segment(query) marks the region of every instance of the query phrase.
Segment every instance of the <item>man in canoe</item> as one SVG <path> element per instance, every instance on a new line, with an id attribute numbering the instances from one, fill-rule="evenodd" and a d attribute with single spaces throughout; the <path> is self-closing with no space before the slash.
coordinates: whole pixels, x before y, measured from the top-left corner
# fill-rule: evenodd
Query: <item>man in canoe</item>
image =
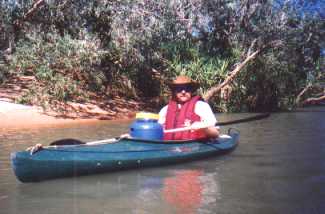
<path id="1" fill-rule="evenodd" d="M 214 126 L 217 121 L 215 117 L 209 104 L 203 101 L 203 100 L 200 96 L 194 95 L 199 86 L 199 84 L 190 78 L 186 76 L 178 76 L 169 84 L 172 94 L 171 99 L 168 104 L 161 109 L 159 113 L 159 123 L 163 124 L 165 130 L 178 128 L 185 127 L 191 127 L 191 130 L 184 131 L 180 132 L 170 133 L 164 133 L 164 140 L 183 140 L 192 139 L 211 138 L 215 138 L 219 136 L 219 128 Z"/>
<path id="2" fill-rule="evenodd" d="M 170 133 L 164 133 L 164 140 L 189 140 L 193 139 L 216 138 L 219 136 L 219 127 L 214 126 L 217 121 L 209 104 L 203 101 L 203 100 L 200 96 L 194 95 L 199 86 L 199 84 L 186 76 L 178 76 L 169 84 L 172 94 L 171 99 L 168 104 L 161 109 L 159 113 L 159 123 L 163 125 L 165 130 L 188 127 L 190 128 L 189 130 Z M 37 144 L 26 149 L 33 153 L 43 148 L 43 145 L 41 144 Z M 119 137 L 130 137 L 130 134 L 124 134 Z"/>

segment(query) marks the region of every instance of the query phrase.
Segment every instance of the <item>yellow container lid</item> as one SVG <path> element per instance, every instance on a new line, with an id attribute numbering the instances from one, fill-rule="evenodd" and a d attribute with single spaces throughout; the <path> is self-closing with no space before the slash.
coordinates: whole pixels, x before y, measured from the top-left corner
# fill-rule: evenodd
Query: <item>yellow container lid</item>
<path id="1" fill-rule="evenodd" d="M 140 112 L 136 114 L 136 119 L 150 119 L 157 120 L 159 119 L 159 115 L 154 113 L 146 112 Z"/>

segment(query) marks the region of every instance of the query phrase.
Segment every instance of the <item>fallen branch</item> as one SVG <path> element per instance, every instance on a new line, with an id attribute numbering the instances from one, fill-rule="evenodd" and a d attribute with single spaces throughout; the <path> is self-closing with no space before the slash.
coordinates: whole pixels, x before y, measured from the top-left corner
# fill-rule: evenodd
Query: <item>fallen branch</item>
<path id="1" fill-rule="evenodd" d="M 255 52 L 251 53 L 251 49 L 255 46 L 256 40 L 256 38 L 252 43 L 246 55 L 246 57 L 244 61 L 237 65 L 233 71 L 231 71 L 229 76 L 219 85 L 211 87 L 203 96 L 203 98 L 206 102 L 207 101 L 215 94 L 221 91 L 225 86 L 230 84 L 238 74 L 248 63 L 249 62 L 256 58 L 259 54 L 268 48 L 273 47 L 277 47 L 281 45 L 282 43 L 282 41 L 278 40 L 273 41 L 257 50 Z"/>
<path id="2" fill-rule="evenodd" d="M 240 71 L 245 67 L 247 63 L 255 58 L 261 51 L 261 49 L 260 49 L 256 51 L 247 56 L 245 60 L 243 62 L 236 66 L 234 70 L 230 72 L 230 74 L 220 85 L 212 87 L 203 95 L 203 99 L 206 101 L 207 101 L 215 94 L 219 92 L 222 88 L 231 83 Z"/>
<path id="3" fill-rule="evenodd" d="M 313 85 L 309 84 L 297 95 L 299 96 L 297 96 L 295 101 L 296 105 L 300 105 L 299 104 L 301 100 L 301 98 L 312 86 Z"/>
<path id="4" fill-rule="evenodd" d="M 23 22 L 27 20 L 29 18 L 40 8 L 45 4 L 45 0 L 39 0 L 37 1 L 33 4 L 31 9 L 30 9 L 23 15 L 21 19 L 15 21 L 15 25 L 18 26 L 22 26 Z"/>
<path id="5" fill-rule="evenodd" d="M 35 2 L 30 10 L 25 14 L 24 13 L 23 20 L 24 20 L 28 19 L 31 15 L 37 11 L 45 2 L 44 0 L 39 0 Z"/>
<path id="6" fill-rule="evenodd" d="M 303 105 L 313 104 L 317 104 L 323 101 L 325 101 L 325 95 L 318 97 L 314 98 L 316 97 L 309 98 L 302 102 Z"/>

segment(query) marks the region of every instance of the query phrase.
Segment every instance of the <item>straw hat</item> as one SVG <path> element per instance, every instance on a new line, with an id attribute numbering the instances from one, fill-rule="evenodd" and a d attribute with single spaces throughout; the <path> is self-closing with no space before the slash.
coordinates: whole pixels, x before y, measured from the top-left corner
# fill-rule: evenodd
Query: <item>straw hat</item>
<path id="1" fill-rule="evenodd" d="M 184 85 L 191 85 L 195 91 L 199 86 L 199 83 L 198 83 L 190 78 L 186 76 L 182 75 L 181 76 L 177 76 L 172 82 L 168 83 L 169 86 L 172 90 L 175 86 Z"/>

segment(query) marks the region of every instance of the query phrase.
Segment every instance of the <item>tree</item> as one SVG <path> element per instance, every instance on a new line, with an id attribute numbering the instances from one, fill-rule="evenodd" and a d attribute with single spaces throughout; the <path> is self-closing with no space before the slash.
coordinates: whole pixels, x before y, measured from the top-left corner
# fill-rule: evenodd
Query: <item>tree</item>
<path id="1" fill-rule="evenodd" d="M 63 38 L 68 35 L 72 42 L 81 43 L 91 38 L 98 43 L 95 55 L 100 56 L 99 63 L 87 64 L 89 76 L 95 76 L 95 70 L 105 74 L 106 81 L 102 81 L 103 87 L 110 88 L 115 82 L 119 89 L 122 83 L 132 90 L 132 96 L 144 97 L 165 96 L 165 82 L 173 76 L 184 73 L 200 81 L 205 99 L 222 106 L 223 110 L 274 110 L 292 106 L 300 92 L 311 83 L 319 84 L 323 64 L 318 63 L 323 58 L 324 42 L 324 13 L 320 10 L 311 11 L 312 5 L 303 1 L 249 0 L 167 0 L 157 1 L 137 0 L 111 1 L 107 0 L 81 1 L 66 0 L 54 1 L 26 1 L 22 4 L 12 1 L 0 5 L 0 10 L 5 12 L 0 26 L 5 30 L 0 42 L 0 49 L 9 48 L 9 37 L 14 45 L 41 39 L 42 44 L 51 43 L 51 35 L 58 35 Z M 222 99 L 219 95 L 224 88 L 230 89 L 227 99 Z M 322 1 L 315 0 L 315 4 L 323 5 Z"/>

